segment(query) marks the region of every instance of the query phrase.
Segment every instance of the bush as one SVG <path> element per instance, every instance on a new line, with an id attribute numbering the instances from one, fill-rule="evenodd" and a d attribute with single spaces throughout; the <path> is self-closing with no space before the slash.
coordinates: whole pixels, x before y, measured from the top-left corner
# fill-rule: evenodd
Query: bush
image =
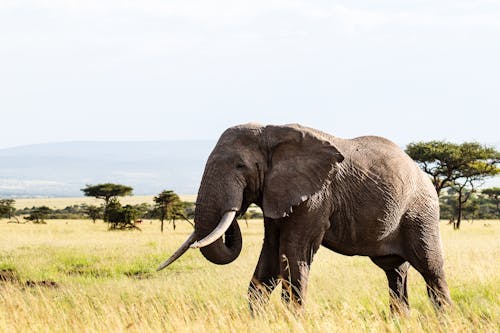
<path id="1" fill-rule="evenodd" d="M 136 229 L 141 230 L 133 224 L 137 218 L 141 216 L 141 211 L 136 207 L 130 205 L 122 206 L 120 202 L 116 198 L 112 198 L 109 203 L 104 214 L 105 221 L 110 224 L 110 230 L 119 230 Z"/>

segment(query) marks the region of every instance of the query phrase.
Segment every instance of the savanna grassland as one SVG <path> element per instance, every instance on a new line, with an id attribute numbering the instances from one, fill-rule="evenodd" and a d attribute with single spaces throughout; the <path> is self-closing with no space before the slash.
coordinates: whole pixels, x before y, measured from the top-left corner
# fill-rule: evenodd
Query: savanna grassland
<path id="1" fill-rule="evenodd" d="M 498 332 L 500 325 L 500 221 L 477 221 L 472 224 L 465 222 L 461 231 L 455 231 L 443 222 L 442 231 L 448 281 L 455 306 L 443 315 L 436 315 L 427 297 L 423 280 L 412 268 L 409 277 L 409 290 L 412 312 L 408 318 L 391 317 L 388 308 L 388 293 L 385 274 L 367 258 L 341 256 L 323 248 L 318 252 L 312 267 L 306 309 L 298 314 L 280 303 L 279 292 L 275 292 L 265 312 L 252 319 L 247 307 L 246 290 L 258 257 L 263 237 L 262 221 L 239 222 L 244 236 L 243 252 L 236 261 L 224 267 L 207 262 L 197 250 L 190 250 L 178 261 L 159 273 L 154 270 L 182 243 L 193 228 L 184 222 L 174 231 L 170 227 L 161 235 L 158 221 L 145 221 L 140 225 L 141 231 L 108 231 L 105 223 L 85 220 L 49 220 L 47 225 L 12 224 L 0 219 L 0 269 L 2 273 L 0 284 L 0 332 L 147 332 L 151 331 L 176 332 L 192 331 L 201 332 L 418 332 Z"/>

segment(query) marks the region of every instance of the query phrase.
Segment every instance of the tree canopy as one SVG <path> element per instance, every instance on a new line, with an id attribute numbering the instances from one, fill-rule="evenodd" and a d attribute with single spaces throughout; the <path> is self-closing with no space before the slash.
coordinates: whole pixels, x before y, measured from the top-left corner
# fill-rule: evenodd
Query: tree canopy
<path id="1" fill-rule="evenodd" d="M 86 185 L 86 187 L 81 190 L 85 196 L 89 196 L 104 200 L 104 214 L 103 218 L 106 223 L 108 220 L 108 208 L 112 200 L 119 196 L 126 196 L 132 194 L 133 188 L 125 185 L 109 183 L 103 183 L 105 184 L 90 185 Z"/>
<path id="2" fill-rule="evenodd" d="M 476 142 L 466 142 L 462 144 L 456 144 L 444 141 L 432 141 L 424 142 L 410 143 L 406 149 L 407 154 L 411 157 L 419 164 L 423 171 L 430 175 L 438 196 L 445 187 L 453 187 L 457 192 L 458 209 L 456 227 L 459 228 L 462 214 L 463 206 L 477 187 L 483 182 L 485 178 L 497 175 L 500 171 L 497 165 L 500 161 L 500 154 L 495 148 L 482 145 Z"/>
<path id="3" fill-rule="evenodd" d="M 464 177 L 476 180 L 498 173 L 496 165 L 500 159 L 500 154 L 495 148 L 482 145 L 476 142 L 466 142 L 462 144 L 457 144 L 444 141 L 431 141 L 427 142 L 422 142 L 410 143 L 406 149 L 406 153 L 411 157 L 419 164 L 423 171 L 430 175 L 434 186 L 439 196 L 442 189 L 448 187 L 453 186 L 455 181 Z"/>
<path id="4" fill-rule="evenodd" d="M 180 217 L 186 219 L 186 218 L 183 212 L 184 208 L 183 204 L 178 195 L 174 191 L 168 190 L 164 190 L 156 196 L 154 198 L 155 205 L 158 212 L 158 216 L 160 220 L 161 224 L 161 232 L 163 232 L 164 226 L 164 220 L 172 220 L 174 231 L 176 227 L 175 219 Z"/>
<path id="5" fill-rule="evenodd" d="M 111 198 L 130 195 L 132 194 L 133 188 L 128 186 L 118 184 L 108 183 L 92 185 L 86 185 L 86 187 L 81 190 L 85 196 L 95 197 L 99 199 L 104 199 L 105 203 L 108 204 Z"/>

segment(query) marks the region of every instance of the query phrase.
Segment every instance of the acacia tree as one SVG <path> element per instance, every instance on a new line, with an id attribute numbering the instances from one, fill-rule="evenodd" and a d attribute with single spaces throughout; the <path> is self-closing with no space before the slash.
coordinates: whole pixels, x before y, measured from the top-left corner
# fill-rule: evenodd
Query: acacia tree
<path id="1" fill-rule="evenodd" d="M 161 233 L 164 229 L 164 220 L 171 220 L 173 225 L 173 229 L 176 229 L 175 219 L 179 217 L 185 219 L 189 222 L 182 211 L 184 206 L 178 195 L 173 191 L 169 190 L 165 190 L 154 197 L 155 207 L 158 213 L 161 225 Z"/>
<path id="2" fill-rule="evenodd" d="M 15 200 L 11 199 L 0 199 L 0 218 L 2 217 L 6 217 L 10 219 L 14 214 L 15 210 L 16 210 L 14 206 Z"/>
<path id="3" fill-rule="evenodd" d="M 103 218 L 106 223 L 108 210 L 109 203 L 110 205 L 110 200 L 119 196 L 126 196 L 132 194 L 133 188 L 128 186 L 118 184 L 108 183 L 92 185 L 86 185 L 86 187 L 81 190 L 85 196 L 89 196 L 104 200 L 104 214 Z"/>
<path id="4" fill-rule="evenodd" d="M 483 183 L 485 178 L 498 174 L 500 170 L 497 165 L 500 161 L 500 154 L 495 148 L 482 145 L 476 142 L 466 142 L 462 144 L 456 144 L 443 141 L 424 142 L 410 143 L 407 147 L 406 152 L 410 156 L 417 162 L 424 172 L 430 175 L 433 184 L 438 194 L 446 187 L 453 187 L 458 193 L 457 199 L 458 209 L 456 222 L 453 227 L 460 229 L 463 207 L 477 187 Z"/>
<path id="5" fill-rule="evenodd" d="M 457 201 L 458 203 L 458 212 L 457 221 L 454 227 L 459 230 L 461 221 L 464 204 L 468 201 L 472 193 L 474 193 L 478 185 L 484 184 L 484 178 L 497 175 L 500 171 L 500 169 L 494 164 L 489 164 L 488 162 L 480 161 L 476 161 L 463 169 L 462 176 L 454 181 L 455 188 L 457 189 L 458 195 Z"/>

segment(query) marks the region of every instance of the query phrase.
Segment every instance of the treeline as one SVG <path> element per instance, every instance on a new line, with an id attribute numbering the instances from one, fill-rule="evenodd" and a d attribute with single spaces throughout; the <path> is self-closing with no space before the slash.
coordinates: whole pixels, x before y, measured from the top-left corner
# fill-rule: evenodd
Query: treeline
<path id="1" fill-rule="evenodd" d="M 12 218 L 14 210 L 17 217 L 23 216 L 30 217 L 29 220 L 36 220 L 37 215 L 44 220 L 59 219 L 89 219 L 95 221 L 103 218 L 103 206 L 96 206 L 82 204 L 78 205 L 71 205 L 61 209 L 54 209 L 44 206 L 19 209 L 4 209 L 1 217 L 8 218 Z M 463 208 L 464 218 L 469 220 L 478 219 L 500 219 L 500 188 L 490 188 L 481 191 L 480 193 L 473 193 Z M 442 219 L 452 220 L 458 215 L 457 192 L 453 189 L 448 189 L 440 198 L 440 214 Z M 144 219 L 160 219 L 162 213 L 156 206 L 146 203 L 139 204 L 130 206 L 136 213 L 137 218 Z M 190 202 L 181 202 L 182 214 L 189 219 L 194 219 L 194 203 Z M 262 218 L 262 213 L 255 211 L 249 211 L 241 218 L 246 219 Z M 5 207 L 4 200 L 0 200 L 0 207 Z M 168 221 L 170 216 L 164 216 Z M 11 215 L 7 214 L 10 210 Z"/>
<path id="2" fill-rule="evenodd" d="M 44 220 L 61 219 L 65 219 L 69 220 L 74 219 L 88 219 L 96 221 L 97 220 L 103 219 L 103 205 L 98 206 L 82 204 L 77 205 L 72 205 L 59 209 L 50 208 L 46 206 L 39 206 L 27 207 L 15 210 L 15 215 L 19 217 L 24 216 L 43 215 Z M 133 205 L 126 205 L 129 207 L 135 212 L 134 214 L 137 218 L 144 219 L 158 219 L 162 216 L 159 210 L 155 205 L 145 203 Z M 182 206 L 182 213 L 190 219 L 194 218 L 194 203 L 190 202 L 181 202 Z M 12 216 L 3 215 L 4 218 L 12 218 Z"/>
<path id="3" fill-rule="evenodd" d="M 84 204 L 68 206 L 62 209 L 55 209 L 45 206 L 37 206 L 15 210 L 15 199 L 0 199 L 0 218 L 5 217 L 16 223 L 24 223 L 31 222 L 37 224 L 45 224 L 48 219 L 89 219 L 93 221 L 102 220 L 109 225 L 110 230 L 141 229 L 137 226 L 145 219 L 158 219 L 161 223 L 161 231 L 163 232 L 165 222 L 171 222 L 175 230 L 177 221 L 182 220 L 192 224 L 191 220 L 194 216 L 194 203 L 181 201 L 179 196 L 172 191 L 168 190 L 163 191 L 153 198 L 154 204 L 143 203 L 134 205 L 122 205 L 118 198 L 132 194 L 133 189 L 128 186 L 118 184 L 107 183 L 95 185 L 88 185 L 82 190 L 86 196 L 91 196 L 103 200 L 103 204 L 97 206 Z"/>
<path id="4" fill-rule="evenodd" d="M 469 198 L 462 208 L 463 210 L 463 217 L 468 220 L 483 219 L 500 219 L 500 212 L 499 208 L 500 204 L 500 188 L 489 188 L 477 193 L 471 193 Z M 458 215 L 458 194 L 456 190 L 450 187 L 440 198 L 440 215 L 442 219 L 446 219 L 450 221 L 454 221 Z"/>
<path id="5" fill-rule="evenodd" d="M 479 191 L 486 178 L 495 176 L 499 174 L 500 153 L 493 147 L 482 145 L 476 142 L 468 142 L 457 144 L 444 141 L 414 142 L 407 146 L 405 151 L 420 167 L 430 178 L 440 199 L 441 218 L 453 221 L 454 228 L 459 229 L 462 218 L 487 218 L 496 219 L 500 218 L 499 209 L 499 188 L 490 188 Z M 14 218 L 19 223 L 17 216 L 23 216 L 24 220 L 42 224 L 47 219 L 56 219 L 89 218 L 95 221 L 100 218 L 110 225 L 110 229 L 139 229 L 135 222 L 143 218 L 148 219 L 159 219 L 161 223 L 161 231 L 164 231 L 164 221 L 171 221 L 175 230 L 176 221 L 184 220 L 190 223 L 194 213 L 194 204 L 181 201 L 178 195 L 169 190 L 163 191 L 154 197 L 154 204 L 122 205 L 118 198 L 132 194 L 133 189 L 128 186 L 118 184 L 106 183 L 105 184 L 89 185 L 82 189 L 84 195 L 104 200 L 101 206 L 79 205 L 73 205 L 60 210 L 53 210 L 46 206 L 27 208 L 16 212 L 13 199 L 0 199 L 0 217 Z M 245 219 L 263 216 L 251 210 L 241 218 Z"/>
<path id="6" fill-rule="evenodd" d="M 76 204 L 60 209 L 54 209 L 47 206 L 35 206 L 15 210 L 15 199 L 0 199 L 0 218 L 8 218 L 13 223 L 24 223 L 45 224 L 46 220 L 57 219 L 88 219 L 93 221 L 102 220 L 109 225 L 109 230 L 116 230 L 139 229 L 143 219 L 151 220 L 155 219 L 160 221 L 160 231 L 164 231 L 165 222 L 169 222 L 175 231 L 176 226 L 179 221 L 184 221 L 193 225 L 195 206 L 193 202 L 181 201 L 179 196 L 174 191 L 168 190 L 163 191 L 153 198 L 154 204 L 143 203 L 132 205 L 122 205 L 118 198 L 132 194 L 132 188 L 124 185 L 107 183 L 105 184 L 89 185 L 81 191 L 86 195 L 104 200 L 101 205 Z M 240 218 L 244 220 L 264 217 L 259 210 L 250 209 Z"/>

